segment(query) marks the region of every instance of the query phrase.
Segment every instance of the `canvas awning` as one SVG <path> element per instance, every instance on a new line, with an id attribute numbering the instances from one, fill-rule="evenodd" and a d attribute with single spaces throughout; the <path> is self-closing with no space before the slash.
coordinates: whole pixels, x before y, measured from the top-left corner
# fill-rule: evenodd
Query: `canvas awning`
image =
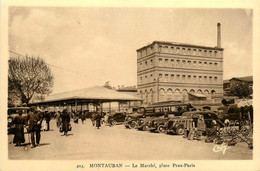
<path id="1" fill-rule="evenodd" d="M 187 93 L 190 95 L 200 98 L 206 98 L 207 96 L 203 94 L 197 93 Z"/>

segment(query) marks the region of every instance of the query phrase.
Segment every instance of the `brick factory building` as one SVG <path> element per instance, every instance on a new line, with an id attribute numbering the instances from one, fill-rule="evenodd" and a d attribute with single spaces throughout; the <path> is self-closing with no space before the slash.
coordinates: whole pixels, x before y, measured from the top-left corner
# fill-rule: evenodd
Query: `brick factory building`
<path id="1" fill-rule="evenodd" d="M 204 46 L 162 41 L 155 41 L 152 43 L 137 50 L 137 81 L 138 95 L 147 103 L 151 103 L 165 101 L 185 101 L 192 100 L 188 97 L 197 97 L 199 98 L 204 97 L 208 100 L 223 97 L 223 48 L 221 48 L 221 26 L 219 22 L 217 25 L 217 47 L 212 47 Z"/>

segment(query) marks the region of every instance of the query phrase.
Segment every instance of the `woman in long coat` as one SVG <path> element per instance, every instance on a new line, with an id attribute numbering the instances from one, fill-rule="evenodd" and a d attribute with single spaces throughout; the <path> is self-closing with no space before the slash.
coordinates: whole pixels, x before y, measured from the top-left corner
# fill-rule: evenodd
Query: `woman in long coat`
<path id="1" fill-rule="evenodd" d="M 96 116 L 96 126 L 99 130 L 99 127 L 101 127 L 101 118 L 102 118 L 100 113 L 99 112 Z"/>
<path id="2" fill-rule="evenodd" d="M 69 132 L 70 120 L 70 116 L 67 110 L 68 109 L 64 109 L 61 115 L 62 121 L 62 129 L 64 133 L 64 135 L 67 135 L 68 130 Z"/>
<path id="3" fill-rule="evenodd" d="M 25 142 L 24 133 L 24 125 L 26 125 L 26 120 L 22 115 L 22 111 L 19 111 L 18 113 L 19 115 L 14 118 L 13 122 L 15 125 L 15 133 L 13 141 L 13 143 L 16 143 L 16 146 L 20 146 L 22 145 L 20 144 Z"/>

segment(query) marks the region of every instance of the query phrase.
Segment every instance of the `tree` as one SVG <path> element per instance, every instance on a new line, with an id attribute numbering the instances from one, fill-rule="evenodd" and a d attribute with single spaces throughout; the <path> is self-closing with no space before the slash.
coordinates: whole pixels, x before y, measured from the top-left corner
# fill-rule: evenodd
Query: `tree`
<path id="1" fill-rule="evenodd" d="M 9 59 L 8 82 L 8 98 L 11 99 L 18 98 L 22 104 L 23 103 L 24 103 L 28 105 L 29 101 L 33 98 L 38 99 L 44 99 L 45 96 L 51 93 L 51 89 L 53 86 L 53 80 L 54 78 L 51 72 L 51 71 L 50 67 L 46 64 L 44 60 L 40 58 L 30 57 L 27 56 L 23 58 L 19 57 L 12 57 Z"/>
<path id="2" fill-rule="evenodd" d="M 250 96 L 253 92 L 252 87 L 250 87 L 248 83 L 244 82 L 237 82 L 239 83 L 235 83 L 237 84 L 231 88 L 230 93 L 231 95 L 238 96 L 240 98 L 249 98 Z"/>

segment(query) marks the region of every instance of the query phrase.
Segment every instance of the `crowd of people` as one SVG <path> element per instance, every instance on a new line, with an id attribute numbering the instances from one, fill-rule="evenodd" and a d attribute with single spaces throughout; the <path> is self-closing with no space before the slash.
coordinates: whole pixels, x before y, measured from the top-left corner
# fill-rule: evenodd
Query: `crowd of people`
<path id="1" fill-rule="evenodd" d="M 64 134 L 64 136 L 68 136 L 68 132 L 72 130 L 71 121 L 72 119 L 75 124 L 79 124 L 79 120 L 81 120 L 82 125 L 86 119 L 89 112 L 88 110 L 84 111 L 73 111 L 69 112 L 66 108 L 61 111 L 57 111 L 54 113 L 48 111 L 44 111 L 38 110 L 33 106 L 34 107 L 30 107 L 29 113 L 25 116 L 21 116 L 23 115 L 23 111 L 22 110 L 18 111 L 18 116 L 14 117 L 13 124 L 15 124 L 15 130 L 14 134 L 13 143 L 17 145 L 15 146 L 21 146 L 23 142 L 24 144 L 25 142 L 25 133 L 24 128 L 26 128 L 28 134 L 30 135 L 29 142 L 30 143 L 32 148 L 39 146 L 41 137 L 41 131 L 50 131 L 50 122 L 52 118 L 55 118 L 56 122 L 56 126 L 59 128 L 59 132 Z M 91 120 L 93 124 L 93 126 L 96 126 L 98 130 L 101 126 L 102 122 L 103 114 L 99 112 L 96 112 L 91 115 Z"/>

